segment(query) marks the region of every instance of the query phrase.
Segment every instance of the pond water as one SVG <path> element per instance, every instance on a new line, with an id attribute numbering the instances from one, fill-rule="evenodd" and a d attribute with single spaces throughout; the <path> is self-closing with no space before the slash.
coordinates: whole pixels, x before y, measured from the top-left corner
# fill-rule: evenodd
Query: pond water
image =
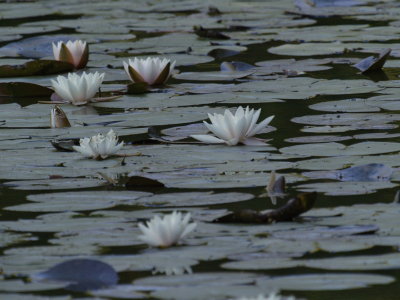
<path id="1" fill-rule="evenodd" d="M 400 66 L 400 3 L 396 1 L 360 0 L 199 1 L 195 0 L 101 1 L 0 1 L 0 181 L 0 299 L 235 299 L 280 291 L 281 295 L 312 300 L 346 299 L 381 300 L 398 299 L 400 274 L 400 234 L 398 223 L 400 208 L 396 194 L 400 177 L 399 82 Z M 89 42 L 89 61 L 84 71 L 106 73 L 100 96 L 121 95 L 118 99 L 79 106 L 61 104 L 72 125 L 68 128 L 50 128 L 50 111 L 54 105 L 38 103 L 49 99 L 24 86 L 9 93 L 7 82 L 24 82 L 49 87 L 58 74 L 28 73 L 8 77 L 29 60 L 52 59 L 51 42 L 80 39 Z M 275 115 L 266 132 L 257 136 L 270 140 L 263 146 L 210 145 L 198 143 L 188 135 L 207 132 L 202 123 L 209 113 L 223 113 L 225 109 L 235 110 L 240 105 L 262 110 L 260 119 Z M 118 286 L 84 292 L 65 289 L 66 283 L 35 281 L 35 275 L 55 265 L 76 258 L 93 259 L 107 263 L 119 273 Z M 190 212 L 197 227 L 176 246 L 162 249 L 149 247 L 140 240 L 138 223 L 175 210 Z M 265 210 L 278 208 L 302 192 L 317 192 L 317 200 L 313 208 L 291 222 L 268 224 L 237 224 L 210 223 L 216 218 L 241 209 Z M 176 72 L 165 85 L 147 89 L 146 93 L 126 94 L 126 87 L 130 82 L 121 62 L 134 57 L 158 56 L 176 60 Z M 57 151 L 50 141 L 75 140 L 107 132 L 112 128 L 125 143 L 120 153 L 128 156 L 98 160 L 86 159 L 76 152 Z M 387 48 L 393 49 L 382 70 L 361 74 L 354 64 Z M 273 201 L 266 195 L 266 186 L 273 172 L 286 178 L 286 194 Z M 165 186 L 139 186 L 132 183 L 133 176 L 152 178 Z M 233 71 L 220 71 L 225 62 L 244 62 Z M 148 134 L 150 126 L 152 132 L 158 132 L 165 141 Z"/>

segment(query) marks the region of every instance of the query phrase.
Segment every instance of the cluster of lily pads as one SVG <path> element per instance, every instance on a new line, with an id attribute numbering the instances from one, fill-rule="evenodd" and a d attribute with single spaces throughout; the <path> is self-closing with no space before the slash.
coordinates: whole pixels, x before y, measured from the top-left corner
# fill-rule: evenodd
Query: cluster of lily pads
<path id="1" fill-rule="evenodd" d="M 400 8 L 391 0 L 325 0 L 217 1 L 218 9 L 207 10 L 205 2 L 146 0 L 127 7 L 125 1 L 102 1 L 95 5 L 79 1 L 55 1 L 49 5 L 40 1 L 10 1 L 1 5 L 3 13 L 1 42 L 17 41 L 2 47 L 3 77 L 10 78 L 72 72 L 73 64 L 41 59 L 25 63 L 21 58 L 41 58 L 48 55 L 52 42 L 74 38 L 86 40 L 90 48 L 89 66 L 78 71 L 106 73 L 99 93 L 77 105 L 54 94 L 52 103 L 72 103 L 52 109 L 52 127 L 88 126 L 48 130 L 48 108 L 31 102 L 36 97 L 48 97 L 54 91 L 35 92 L 27 85 L 51 83 L 47 76 L 28 79 L 26 83 L 2 83 L 2 91 L 11 86 L 26 94 L 15 93 L 10 101 L 5 98 L 0 119 L 2 148 L 1 177 L 5 184 L 0 239 L 3 249 L 0 261 L 0 291 L 4 299 L 63 297 L 61 291 L 49 292 L 45 286 L 15 278 L 15 274 L 31 275 L 67 259 L 85 256 L 106 262 L 124 275 L 124 281 L 108 290 L 89 292 L 96 298 L 132 298 L 229 299 L 247 295 L 259 300 L 277 298 L 268 294 L 275 289 L 297 292 L 299 297 L 357 299 L 392 298 L 396 293 L 394 269 L 399 267 L 398 204 L 369 203 L 391 201 L 399 181 L 398 102 L 399 47 L 396 42 L 400 27 L 397 18 Z M 299 221 L 250 226 L 207 223 L 229 210 L 242 208 L 258 210 L 270 207 L 261 194 L 274 169 L 285 177 L 291 191 L 316 191 L 325 195 L 319 205 L 332 208 L 314 209 Z M 229 130 L 220 132 L 225 123 L 214 117 L 233 105 L 246 107 L 255 105 L 281 112 L 279 122 L 285 124 L 273 146 L 247 147 L 200 146 L 185 142 L 190 135 L 202 135 L 205 143 L 250 144 L 257 135 L 231 136 Z M 81 105 L 103 101 L 105 96 L 121 95 L 131 74 L 123 72 L 122 56 L 150 54 L 166 56 L 183 68 L 172 86 L 161 89 L 138 83 L 129 84 L 127 93 L 132 94 L 134 87 L 142 87 L 151 93 L 144 96 L 123 96 L 117 100 L 86 107 Z M 377 53 L 383 46 L 394 49 L 384 73 L 390 78 L 372 80 L 347 66 L 357 62 L 366 53 Z M 80 155 L 53 151 L 47 140 L 54 139 L 71 144 L 85 136 L 85 156 L 95 159 L 79 159 Z M 165 249 L 147 249 L 141 227 L 153 233 L 149 243 L 168 244 L 185 237 L 184 246 Z M 140 177 L 159 181 L 168 188 L 152 193 L 138 191 Z M 137 159 L 107 159 L 108 155 L 116 157 L 126 156 L 129 148 L 145 154 Z M 183 223 L 189 211 L 197 224 L 196 231 L 182 235 L 193 222 Z M 22 72 L 22 68 L 36 64 L 47 67 L 45 72 Z M 271 183 L 267 192 L 275 197 L 274 206 L 281 192 Z M 209 112 L 219 126 L 213 134 L 214 122 L 200 123 Z M 155 234 L 169 227 L 176 228 L 170 237 Z M 19 58 L 13 60 L 6 49 L 15 51 Z M 141 141 L 151 125 L 150 140 Z M 184 210 L 180 217 L 178 212 L 168 216 L 175 209 Z M 228 62 L 226 57 L 240 60 L 244 62 Z M 60 107 L 72 117 L 70 123 Z M 129 145 L 123 145 L 115 133 Z M 220 71 L 215 69 L 223 59 Z M 166 216 L 152 219 L 155 214 Z M 231 109 L 233 118 L 238 113 Z"/>
<path id="2" fill-rule="evenodd" d="M 252 145 L 265 145 L 265 140 L 254 138 L 256 134 L 263 132 L 274 116 L 270 116 L 257 124 L 261 111 L 248 108 L 244 108 L 240 106 L 233 115 L 227 108 L 224 114 L 208 114 L 211 124 L 204 121 L 204 125 L 215 135 L 190 135 L 194 138 L 205 143 L 216 144 L 224 143 L 230 146 L 239 144 Z M 151 246 L 162 247 L 168 247 L 175 244 L 196 227 L 195 223 L 189 224 L 190 213 L 183 217 L 181 213 L 175 212 L 161 219 L 157 216 L 145 224 L 138 224 L 143 234 L 140 238 Z M 80 105 L 88 103 L 94 97 L 104 78 L 105 73 L 84 73 L 83 74 L 69 73 L 67 77 L 58 76 L 56 81 L 52 79 L 52 85 L 55 92 L 60 98 L 74 105 Z M 175 62 L 171 63 L 168 59 L 151 58 L 145 59 L 129 59 L 128 63 L 124 62 L 124 68 L 132 81 L 155 85 L 163 84 L 170 76 L 174 68 Z M 89 138 L 81 138 L 79 146 L 73 146 L 74 150 L 89 158 L 98 159 L 104 159 L 115 154 L 123 147 L 124 143 L 119 141 L 115 131 L 111 130 L 105 135 L 100 133 Z M 80 40 L 73 41 L 53 43 L 53 52 L 56 60 L 65 61 L 73 65 L 77 69 L 85 67 L 89 57 L 89 52 L 87 43 Z M 54 108 L 51 114 L 51 123 L 54 128 L 60 118 L 67 118 L 60 108 Z"/>
<path id="3" fill-rule="evenodd" d="M 212 134 L 199 134 L 191 135 L 192 138 L 208 144 L 225 144 L 232 146 L 240 144 L 257 146 L 265 144 L 266 140 L 255 138 L 256 134 L 263 133 L 274 116 L 270 116 L 257 124 L 262 109 L 256 110 L 239 106 L 234 114 L 227 108 L 223 114 L 208 114 L 211 123 L 204 121 L 204 125 Z M 164 248 L 178 244 L 180 240 L 196 228 L 196 223 L 190 223 L 191 213 L 184 214 L 175 211 L 162 217 L 156 216 L 144 224 L 138 224 L 142 234 L 138 238 L 150 246 Z M 58 101 L 75 105 L 84 105 L 91 102 L 98 102 L 98 100 L 93 100 L 103 81 L 106 73 L 89 73 L 83 72 L 82 74 L 70 73 L 66 76 L 58 76 L 56 80 L 52 80 L 52 87 Z M 141 59 L 135 58 L 123 63 L 124 69 L 133 83 L 141 83 L 151 86 L 163 85 L 172 74 L 174 70 L 175 63 L 167 59 L 151 58 Z M 111 130 L 106 134 L 99 133 L 93 136 L 80 139 L 79 146 L 73 146 L 74 150 L 86 157 L 101 160 L 115 155 L 124 146 L 124 142 L 119 142 L 115 132 Z M 53 52 L 56 60 L 71 63 L 77 70 L 85 67 L 89 58 L 89 50 L 87 42 L 79 40 L 73 41 L 53 43 Z M 57 106 L 51 110 L 51 127 L 59 127 L 70 126 L 68 119 L 62 109 Z M 239 298 L 243 300 L 280 300 L 284 298 L 275 292 L 265 296 L 261 294 L 255 298 Z M 294 300 L 294 296 L 285 299 Z"/>

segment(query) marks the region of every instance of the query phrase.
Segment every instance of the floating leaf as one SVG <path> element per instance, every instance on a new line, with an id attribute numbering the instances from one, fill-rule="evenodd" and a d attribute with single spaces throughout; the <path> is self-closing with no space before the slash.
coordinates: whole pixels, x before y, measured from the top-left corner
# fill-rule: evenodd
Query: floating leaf
<path id="1" fill-rule="evenodd" d="M 398 185 L 390 182 L 335 182 L 324 182 L 322 183 L 311 183 L 299 185 L 297 186 L 297 190 L 308 192 L 315 191 L 323 193 L 326 195 L 338 196 L 347 195 L 363 195 L 373 193 L 380 189 L 386 189 L 395 187 Z"/>
<path id="2" fill-rule="evenodd" d="M 55 42 L 62 41 L 66 42 L 69 40 L 75 40 L 75 38 L 68 36 L 57 36 L 41 35 L 20 40 L 16 42 L 10 43 L 0 48 L 0 54 L 4 54 L 7 56 L 21 56 L 31 58 L 41 58 L 53 55 L 52 48 L 52 42 L 57 43 Z M 27 26 L 30 28 L 39 27 L 36 22 L 35 26 Z M 29 11 L 32 8 L 28 8 Z M 19 28 L 19 26 L 15 26 Z"/>
<path id="3" fill-rule="evenodd" d="M 164 184 L 156 180 L 149 178 L 138 176 L 129 176 L 127 181 L 124 185 L 129 189 L 137 189 L 146 188 L 144 189 L 151 188 L 163 188 Z"/>
<path id="4" fill-rule="evenodd" d="M 75 67 L 70 63 L 53 60 L 35 60 L 31 61 L 25 63 L 21 65 L 4 65 L 0 66 L 0 78 L 9 77 L 34 76 L 32 75 L 45 75 L 62 73 L 72 71 Z"/>
<path id="5" fill-rule="evenodd" d="M 58 264 L 46 271 L 33 276 L 34 280 L 64 282 L 68 284 L 65 288 L 69 290 L 78 291 L 84 291 L 105 288 L 117 284 L 118 280 L 118 276 L 115 270 L 109 265 L 100 261 L 91 259 L 72 259 L 74 260 L 69 260 L 62 263 Z"/>
<path id="6" fill-rule="evenodd" d="M 334 179 L 342 181 L 354 181 L 358 182 L 381 181 L 389 181 L 391 176 L 393 172 L 393 168 L 390 167 L 383 164 L 375 163 L 351 167 L 343 170 L 312 172 L 304 172 L 303 175 L 308 177 L 321 179 L 320 178 Z"/>
<path id="7" fill-rule="evenodd" d="M 215 58 L 219 59 L 227 57 L 236 55 L 240 53 L 240 52 L 235 50 L 229 49 L 222 49 L 216 48 L 218 49 L 214 49 L 207 53 L 207 55 L 211 56 Z"/>
<path id="8" fill-rule="evenodd" d="M 240 71 L 248 71 L 255 68 L 255 66 L 243 62 L 237 61 L 234 61 L 230 62 L 225 62 L 221 63 L 220 68 L 220 70 L 225 72 Z"/>
<path id="9" fill-rule="evenodd" d="M 149 91 L 148 88 L 149 88 L 147 83 L 143 82 L 134 82 L 136 83 L 131 83 L 128 85 L 127 86 L 127 93 L 130 94 L 141 94 L 145 93 Z"/>
<path id="10" fill-rule="evenodd" d="M 11 97 L 15 98 L 26 97 L 50 97 L 53 92 L 53 90 L 49 88 L 40 85 L 24 82 L 4 82 L 0 84 L 0 97 Z"/>

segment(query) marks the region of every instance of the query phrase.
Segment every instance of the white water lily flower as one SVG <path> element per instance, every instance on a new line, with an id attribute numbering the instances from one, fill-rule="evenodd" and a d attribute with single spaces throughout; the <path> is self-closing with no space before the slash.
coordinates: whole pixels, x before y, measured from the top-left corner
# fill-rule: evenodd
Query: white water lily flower
<path id="1" fill-rule="evenodd" d="M 208 114 L 212 124 L 210 124 L 204 121 L 205 126 L 215 135 L 191 135 L 191 137 L 203 142 L 212 144 L 225 143 L 230 146 L 236 145 L 239 143 L 247 145 L 265 145 L 265 141 L 252 137 L 255 135 L 262 132 L 268 125 L 275 116 L 271 116 L 265 119 L 261 123 L 257 124 L 256 123 L 260 115 L 261 109 L 255 111 L 247 106 L 245 110 L 240 106 L 236 111 L 234 115 L 227 109 L 224 114 Z"/>
<path id="2" fill-rule="evenodd" d="M 174 211 L 172 214 L 166 215 L 162 218 L 156 216 L 149 221 L 146 222 L 146 226 L 140 223 L 139 227 L 143 234 L 138 238 L 145 242 L 151 246 L 158 247 L 168 247 L 177 244 L 179 240 L 196 228 L 197 224 L 195 223 L 189 223 L 190 218 L 192 214 L 189 213 L 184 216 L 179 212 Z"/>
<path id="3" fill-rule="evenodd" d="M 81 153 L 86 157 L 90 157 L 94 159 L 104 159 L 114 154 L 118 151 L 123 147 L 124 143 L 122 142 L 118 144 L 118 138 L 112 129 L 105 135 L 101 134 L 101 133 L 91 137 L 92 138 L 86 138 L 80 139 L 80 146 L 73 146 L 74 150 Z"/>
<path id="4" fill-rule="evenodd" d="M 135 57 L 133 60 L 129 59 L 128 63 L 124 61 L 123 64 L 126 72 L 132 81 L 136 83 L 146 83 L 149 85 L 160 85 L 166 82 L 170 76 L 174 68 L 176 61 L 172 62 L 168 59 L 153 58 L 149 57 L 145 59 L 139 59 Z"/>
<path id="5" fill-rule="evenodd" d="M 60 76 L 57 77 L 57 81 L 55 80 L 51 80 L 53 89 L 59 97 L 68 102 L 75 105 L 81 105 L 86 104 L 89 100 L 93 98 L 98 90 L 104 78 L 105 73 L 88 73 L 83 72 L 83 74 L 79 75 L 75 73 L 69 73 L 68 77 Z"/>
<path id="6" fill-rule="evenodd" d="M 256 297 L 243 297 L 236 299 L 239 300 L 296 300 L 295 297 L 291 296 L 287 297 L 284 297 L 280 295 L 276 292 L 272 292 L 267 296 L 265 296 L 261 294 Z"/>
<path id="7" fill-rule="evenodd" d="M 56 61 L 65 61 L 69 63 L 73 64 L 76 69 L 80 69 L 85 67 L 88 61 L 89 52 L 88 46 L 86 42 L 79 40 L 74 41 L 69 41 L 66 43 L 60 41 L 56 44 L 52 42 L 53 52 Z"/>

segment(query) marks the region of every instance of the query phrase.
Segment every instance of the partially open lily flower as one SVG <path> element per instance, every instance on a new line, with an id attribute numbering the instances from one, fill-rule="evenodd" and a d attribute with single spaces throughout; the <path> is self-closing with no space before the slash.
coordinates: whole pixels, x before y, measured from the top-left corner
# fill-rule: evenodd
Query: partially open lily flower
<path id="1" fill-rule="evenodd" d="M 51 80 L 53 88 L 57 95 L 65 101 L 70 103 L 74 105 L 83 105 L 87 103 L 94 97 L 100 86 L 104 78 L 105 73 L 88 73 L 83 72 L 83 74 L 79 75 L 75 73 L 69 73 L 68 77 L 60 76 L 57 77 L 57 81 L 55 80 Z"/>
<path id="2" fill-rule="evenodd" d="M 134 83 L 146 83 L 149 85 L 160 85 L 166 82 L 172 73 L 176 62 L 172 62 L 168 59 L 153 58 L 149 57 L 145 59 L 139 59 L 135 57 L 133 60 L 129 59 L 128 63 L 124 61 L 123 64 L 126 72 L 130 78 Z"/>
<path id="3" fill-rule="evenodd" d="M 65 113 L 59 106 L 55 105 L 54 108 L 51 109 L 50 118 L 50 127 L 53 128 L 60 128 L 71 127 L 71 125 L 66 114 Z"/>
<path id="4" fill-rule="evenodd" d="M 118 143 L 118 138 L 112 129 L 105 135 L 101 134 L 101 133 L 91 137 L 92 138 L 86 138 L 80 139 L 80 146 L 73 146 L 73 149 L 87 157 L 95 159 L 104 159 L 115 154 L 117 152 L 123 147 L 124 143 L 122 142 Z"/>
<path id="5" fill-rule="evenodd" d="M 146 222 L 146 226 L 140 223 L 139 227 L 143 234 L 138 238 L 145 242 L 151 246 L 158 247 L 168 247 L 177 244 L 179 240 L 196 228 L 197 224 L 195 223 L 189 223 L 191 215 L 189 213 L 184 216 L 179 212 L 174 211 L 172 214 L 166 215 L 162 218 L 156 216 L 149 221 Z"/>
<path id="6" fill-rule="evenodd" d="M 265 141 L 260 139 L 254 138 L 253 136 L 262 132 L 268 125 L 275 116 L 271 116 L 265 119 L 261 122 L 257 124 L 256 123 L 260 115 L 261 109 L 255 111 L 247 106 L 245 110 L 240 106 L 237 110 L 234 115 L 227 109 L 224 114 L 208 114 L 212 124 L 210 124 L 204 121 L 205 126 L 215 135 L 191 135 L 191 137 L 203 142 L 212 144 L 225 143 L 230 146 L 236 145 L 240 143 L 247 145 L 265 145 Z"/>
<path id="7" fill-rule="evenodd" d="M 79 40 L 74 41 L 69 41 L 66 43 L 60 41 L 56 44 L 52 42 L 53 52 L 56 61 L 64 61 L 73 64 L 76 69 L 80 69 L 85 67 L 88 61 L 89 55 L 89 51 L 88 46 L 86 42 Z"/>

